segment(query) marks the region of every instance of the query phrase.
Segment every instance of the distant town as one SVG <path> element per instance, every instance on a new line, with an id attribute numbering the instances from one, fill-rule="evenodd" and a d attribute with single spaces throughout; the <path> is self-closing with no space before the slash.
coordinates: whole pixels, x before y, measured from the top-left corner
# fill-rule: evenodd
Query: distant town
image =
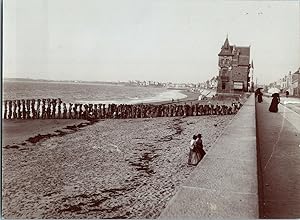
<path id="1" fill-rule="evenodd" d="M 147 81 L 136 80 L 122 81 L 93 81 L 71 80 L 48 80 L 42 79 L 20 78 L 6 78 L 3 80 L 8 81 L 29 81 L 48 82 L 56 82 L 77 83 L 89 83 L 110 84 L 121 84 L 130 86 L 147 87 L 164 87 L 172 89 L 188 89 L 194 91 L 196 91 L 200 89 L 216 89 L 218 81 L 217 82 L 217 77 L 213 77 L 209 80 L 204 81 L 206 82 L 194 83 L 179 83 L 169 82 Z"/>

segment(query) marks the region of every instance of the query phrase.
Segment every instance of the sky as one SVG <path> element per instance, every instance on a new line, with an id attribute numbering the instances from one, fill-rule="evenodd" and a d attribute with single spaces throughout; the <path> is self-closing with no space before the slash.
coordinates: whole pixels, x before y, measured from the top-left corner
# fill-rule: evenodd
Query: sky
<path id="1" fill-rule="evenodd" d="M 244 46 L 251 46 L 250 52 L 254 65 L 254 77 L 261 84 L 275 81 L 282 77 L 290 71 L 295 72 L 300 66 L 300 1 L 237 1 L 166 0 L 4 0 L 3 42 L 4 46 L 3 73 L 4 77 L 13 77 L 60 80 L 115 81 L 142 80 L 149 80 L 165 82 L 203 82 L 218 75 L 218 55 L 227 35 L 231 45 Z"/>

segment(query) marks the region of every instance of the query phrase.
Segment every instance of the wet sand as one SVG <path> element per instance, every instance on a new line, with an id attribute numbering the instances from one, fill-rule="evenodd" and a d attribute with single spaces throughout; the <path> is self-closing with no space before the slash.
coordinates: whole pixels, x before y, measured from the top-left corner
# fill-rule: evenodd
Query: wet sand
<path id="1" fill-rule="evenodd" d="M 192 134 L 202 133 L 206 152 L 235 115 L 226 115 L 224 116 L 210 116 L 139 119 L 117 119 L 101 120 L 93 124 L 80 121 L 69 120 L 57 122 L 55 126 L 50 123 L 45 131 L 33 131 L 32 123 L 40 123 L 37 121 L 17 122 L 19 127 L 25 128 L 23 123 L 30 123 L 26 126 L 30 132 L 18 131 L 23 134 L 15 139 L 9 123 L 17 123 L 12 121 L 7 121 L 3 128 L 7 129 L 3 133 L 6 144 L 3 148 L 3 215 L 7 218 L 157 218 L 178 187 L 189 175 L 195 167 L 187 165 L 188 153 L 188 147 Z M 30 137 L 35 137 L 38 133 L 42 135 L 51 134 L 35 142 L 25 141 Z"/>
<path id="2" fill-rule="evenodd" d="M 200 94 L 199 92 L 192 92 L 185 90 L 180 90 L 180 93 L 184 94 L 185 96 L 186 94 L 186 97 L 178 100 L 175 99 L 172 103 L 172 100 L 168 101 L 155 102 L 149 103 L 152 104 L 181 104 L 188 103 L 192 102 L 197 101 Z"/>
<path id="3" fill-rule="evenodd" d="M 39 134 L 44 135 L 49 134 L 53 134 L 57 130 L 70 130 L 65 128 L 69 126 L 78 125 L 82 123 L 89 123 L 88 121 L 79 119 L 77 120 L 71 119 L 73 120 L 67 119 L 54 119 L 48 120 L 36 119 L 34 120 L 2 120 L 3 128 L 2 133 L 3 137 L 2 144 L 4 146 L 10 145 L 11 146 L 15 145 L 26 144 L 24 141 L 31 137 L 33 137 Z"/>

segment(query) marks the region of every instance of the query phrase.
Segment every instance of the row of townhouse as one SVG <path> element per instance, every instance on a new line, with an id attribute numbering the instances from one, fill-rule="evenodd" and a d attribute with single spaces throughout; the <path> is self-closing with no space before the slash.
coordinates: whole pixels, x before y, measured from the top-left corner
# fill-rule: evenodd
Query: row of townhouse
<path id="1" fill-rule="evenodd" d="M 215 76 L 213 77 L 209 80 L 206 81 L 200 84 L 202 85 L 200 86 L 201 88 L 210 89 L 215 89 L 217 88 L 218 80 L 218 76 Z"/>
<path id="2" fill-rule="evenodd" d="M 293 73 L 291 71 L 282 78 L 281 78 L 275 82 L 271 83 L 270 83 L 269 87 L 275 87 L 281 90 L 281 92 L 285 92 L 288 91 L 290 95 L 296 96 L 300 96 L 300 68 L 298 68 L 298 70 Z"/>

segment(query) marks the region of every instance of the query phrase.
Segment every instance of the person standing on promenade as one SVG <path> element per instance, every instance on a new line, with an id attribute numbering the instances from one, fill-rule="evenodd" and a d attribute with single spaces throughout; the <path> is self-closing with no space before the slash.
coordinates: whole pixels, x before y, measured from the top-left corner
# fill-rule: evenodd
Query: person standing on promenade
<path id="1" fill-rule="evenodd" d="M 257 100 L 260 104 L 262 101 L 262 95 L 263 95 L 261 91 L 259 91 L 259 93 L 257 95 Z"/>
<path id="2" fill-rule="evenodd" d="M 256 90 L 256 94 L 255 95 L 257 96 L 259 104 L 260 103 L 263 101 L 262 98 L 263 93 L 261 92 L 260 88 Z"/>
<path id="3" fill-rule="evenodd" d="M 286 91 L 286 97 L 287 99 L 289 95 L 289 91 Z"/>
<path id="4" fill-rule="evenodd" d="M 190 150 L 189 155 L 188 161 L 188 165 L 197 165 L 201 159 L 201 155 L 200 152 L 197 147 L 197 141 L 196 143 L 197 137 L 196 135 L 193 135 L 193 137 L 190 143 L 189 150 Z"/>
<path id="5" fill-rule="evenodd" d="M 278 93 L 274 93 L 273 95 L 272 93 L 272 101 L 270 106 L 269 109 L 270 112 L 278 112 L 278 105 L 280 102 L 280 98 Z"/>

